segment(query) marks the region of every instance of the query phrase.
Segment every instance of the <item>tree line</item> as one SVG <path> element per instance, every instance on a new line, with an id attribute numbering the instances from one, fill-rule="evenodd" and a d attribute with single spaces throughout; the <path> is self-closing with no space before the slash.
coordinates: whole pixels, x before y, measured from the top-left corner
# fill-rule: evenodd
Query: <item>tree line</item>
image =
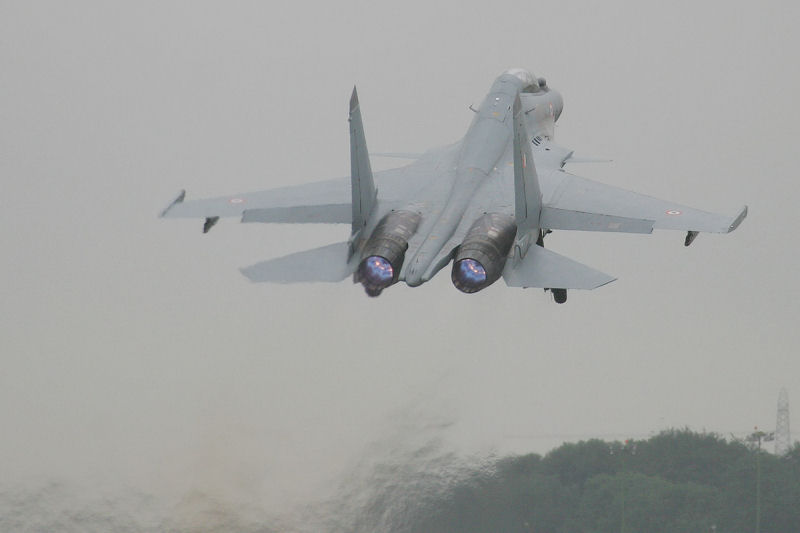
<path id="1" fill-rule="evenodd" d="M 684 532 L 753 533 L 758 518 L 761 533 L 800 532 L 800 444 L 796 444 L 785 456 L 779 457 L 740 442 L 727 440 L 719 435 L 671 429 L 645 440 L 618 442 L 591 440 L 562 445 L 543 456 L 533 454 L 500 459 L 491 473 L 472 476 L 427 502 L 407 519 L 406 531 L 434 533 L 502 532 L 515 533 L 679 533 Z M 757 482 L 760 486 L 760 495 L 757 499 Z"/>

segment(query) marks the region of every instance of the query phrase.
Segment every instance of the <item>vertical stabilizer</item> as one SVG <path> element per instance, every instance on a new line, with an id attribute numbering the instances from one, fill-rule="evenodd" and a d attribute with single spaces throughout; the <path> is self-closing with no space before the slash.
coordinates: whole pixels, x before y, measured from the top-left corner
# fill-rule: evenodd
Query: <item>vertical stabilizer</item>
<path id="1" fill-rule="evenodd" d="M 520 98 L 518 93 L 513 106 L 514 166 L 515 188 L 515 216 L 518 229 L 518 238 L 524 237 L 531 231 L 540 229 L 541 193 L 538 178 L 531 151 L 530 142 L 524 122 L 524 115 L 522 111 Z"/>
<path id="2" fill-rule="evenodd" d="M 376 193 L 368 153 L 356 88 L 354 87 L 350 102 L 349 120 L 350 134 L 351 162 L 352 212 L 352 233 L 356 234 L 366 225 L 376 200 Z"/>

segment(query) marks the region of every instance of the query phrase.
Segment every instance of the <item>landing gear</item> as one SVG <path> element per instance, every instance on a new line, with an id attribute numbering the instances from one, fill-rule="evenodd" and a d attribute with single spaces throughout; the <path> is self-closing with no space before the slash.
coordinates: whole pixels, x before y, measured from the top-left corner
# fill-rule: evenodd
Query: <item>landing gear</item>
<path id="1" fill-rule="evenodd" d="M 565 303 L 567 300 L 567 289 L 550 289 L 553 295 L 556 303 L 561 304 Z"/>
<path id="2" fill-rule="evenodd" d="M 544 239 L 548 234 L 552 233 L 552 230 L 547 229 L 545 230 L 540 230 L 538 236 L 536 243 L 538 245 L 542 247 L 544 247 Z"/>

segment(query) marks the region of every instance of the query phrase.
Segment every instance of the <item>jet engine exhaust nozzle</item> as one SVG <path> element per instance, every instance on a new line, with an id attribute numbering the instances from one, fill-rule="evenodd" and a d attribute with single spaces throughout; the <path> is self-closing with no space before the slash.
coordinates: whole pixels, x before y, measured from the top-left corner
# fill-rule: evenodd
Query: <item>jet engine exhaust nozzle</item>
<path id="1" fill-rule="evenodd" d="M 360 264 L 354 275 L 354 282 L 362 283 L 368 296 L 378 296 L 386 288 L 397 282 L 403 263 L 409 240 L 415 233 L 421 218 L 419 214 L 411 211 L 391 211 L 376 226 L 364 247 Z"/>
<path id="2" fill-rule="evenodd" d="M 378 296 L 382 290 L 394 283 L 394 269 L 391 263 L 386 259 L 382 257 L 373 255 L 366 258 L 361 264 L 359 268 L 359 278 L 367 293 L 371 296 Z"/>
<path id="3" fill-rule="evenodd" d="M 476 292 L 485 286 L 487 277 L 485 268 L 475 259 L 468 258 L 457 261 L 454 265 L 453 281 L 457 288 L 462 291 L 468 293 Z"/>
<path id="4" fill-rule="evenodd" d="M 517 228 L 514 218 L 508 215 L 491 213 L 483 216 L 476 221 L 469 230 L 463 242 L 459 247 L 455 255 L 451 277 L 454 286 L 461 291 L 467 293 L 474 293 L 490 285 L 499 278 L 502 273 L 509 252 L 513 243 Z"/>

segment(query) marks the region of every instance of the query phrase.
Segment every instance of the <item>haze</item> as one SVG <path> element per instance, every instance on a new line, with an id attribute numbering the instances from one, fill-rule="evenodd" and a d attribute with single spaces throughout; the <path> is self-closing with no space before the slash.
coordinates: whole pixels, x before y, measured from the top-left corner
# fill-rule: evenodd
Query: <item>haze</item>
<path id="1" fill-rule="evenodd" d="M 544 452 L 566 440 L 645 436 L 671 426 L 741 434 L 758 427 L 773 429 L 778 390 L 786 386 L 791 401 L 800 402 L 798 348 L 798 138 L 797 3 L 644 3 L 418 2 L 386 3 L 348 1 L 331 3 L 209 2 L 3 2 L 0 7 L 0 241 L 3 245 L 0 318 L 0 476 L 6 508 L 14 510 L 15 492 L 57 485 L 86 500 L 132 491 L 144 499 L 119 504 L 118 511 L 143 523 L 169 516 L 182 525 L 224 504 L 271 516 L 328 498 L 356 473 L 422 449 L 472 460 L 494 454 Z M 528 68 L 565 96 L 555 141 L 582 156 L 611 157 L 615 163 L 572 166 L 581 176 L 717 212 L 733 214 L 747 203 L 750 215 L 732 235 L 702 235 L 687 249 L 680 233 L 657 232 L 650 236 L 555 232 L 546 243 L 554 250 L 619 278 L 596 292 L 572 291 L 567 305 L 557 307 L 543 291 L 506 289 L 501 283 L 471 297 L 454 290 L 446 273 L 417 289 L 396 285 L 374 300 L 353 284 L 284 286 L 249 284 L 238 267 L 346 238 L 347 226 L 242 225 L 225 219 L 206 236 L 199 222 L 158 220 L 155 215 L 184 187 L 191 199 L 349 175 L 347 100 L 357 83 L 370 151 L 416 152 L 458 140 L 472 118 L 467 106 L 480 100 L 495 77 L 508 67 Z M 46 509 L 71 507 L 57 494 Z M 374 170 L 399 162 L 375 158 Z M 800 429 L 795 402 L 792 425 Z"/>

